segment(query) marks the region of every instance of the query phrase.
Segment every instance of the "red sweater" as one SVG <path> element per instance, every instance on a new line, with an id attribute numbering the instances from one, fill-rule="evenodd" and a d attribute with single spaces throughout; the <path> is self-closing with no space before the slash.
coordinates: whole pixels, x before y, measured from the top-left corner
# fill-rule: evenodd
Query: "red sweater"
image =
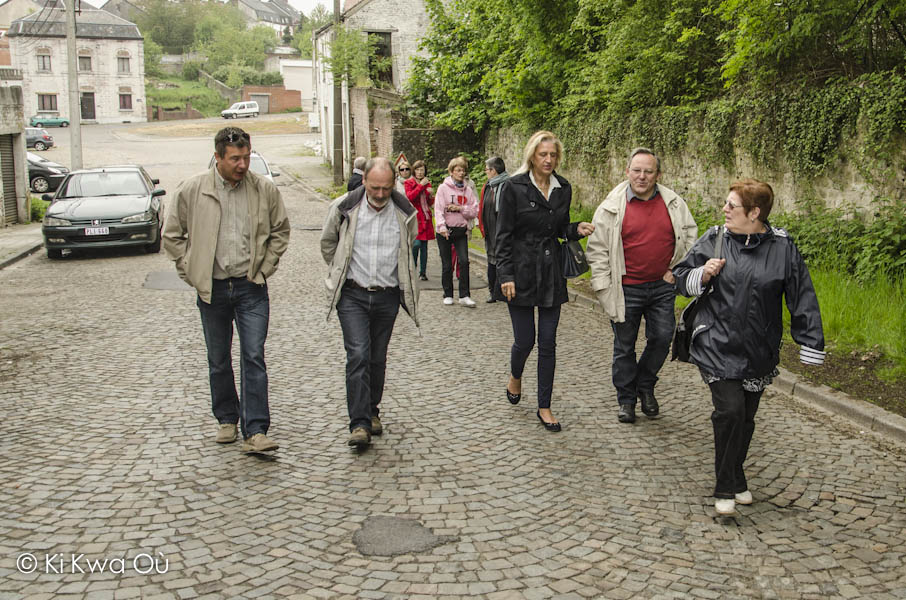
<path id="1" fill-rule="evenodd" d="M 624 252 L 626 273 L 622 279 L 622 283 L 631 285 L 656 281 L 662 278 L 668 269 L 675 250 L 675 235 L 666 205 L 659 193 L 647 201 L 634 199 L 627 204 L 622 226 L 622 239 Z"/>

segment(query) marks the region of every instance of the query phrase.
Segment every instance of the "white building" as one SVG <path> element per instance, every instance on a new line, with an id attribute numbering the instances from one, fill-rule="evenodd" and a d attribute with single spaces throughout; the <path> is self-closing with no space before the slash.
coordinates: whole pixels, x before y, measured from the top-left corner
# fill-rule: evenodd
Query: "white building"
<path id="1" fill-rule="evenodd" d="M 81 120 L 90 123 L 141 122 L 147 121 L 145 97 L 143 40 L 135 24 L 104 11 L 83 8 L 76 20 L 77 55 Z M 23 101 L 26 118 L 35 115 L 57 115 L 72 118 L 76 111 L 69 104 L 67 76 L 68 72 L 64 10 L 49 9 L 12 21 L 8 34 L 13 66 L 23 73 Z"/>
<path id="2" fill-rule="evenodd" d="M 310 112 L 314 111 L 314 94 L 312 70 L 313 66 L 312 60 L 294 59 L 282 59 L 279 63 L 279 68 L 284 80 L 284 85 L 287 90 L 296 90 L 300 91 L 302 108 L 304 112 Z"/>
<path id="3" fill-rule="evenodd" d="M 398 93 L 403 93 L 410 74 L 413 57 L 419 54 L 419 41 L 427 32 L 430 26 L 430 19 L 423 0 L 346 0 L 340 19 L 344 27 L 360 30 L 365 34 L 377 36 L 380 40 L 378 55 L 390 59 L 391 69 L 381 77 L 381 81 L 389 88 Z M 329 46 L 333 25 L 329 24 L 314 32 L 315 104 L 321 131 L 323 152 L 329 162 L 333 157 L 333 77 L 322 59 L 330 53 Z M 342 91 L 342 105 L 344 173 L 350 173 L 350 165 L 354 157 L 350 157 L 351 145 L 350 101 L 348 86 L 344 83 Z"/>

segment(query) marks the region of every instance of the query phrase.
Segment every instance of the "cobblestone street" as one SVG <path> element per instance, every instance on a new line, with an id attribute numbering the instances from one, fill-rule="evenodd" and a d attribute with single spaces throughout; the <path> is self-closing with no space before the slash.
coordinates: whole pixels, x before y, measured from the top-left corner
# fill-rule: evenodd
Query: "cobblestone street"
<path id="1" fill-rule="evenodd" d="M 511 407 L 504 395 L 512 333 L 504 304 L 485 304 L 484 280 L 473 274 L 477 309 L 442 305 L 436 244 L 430 244 L 432 288 L 421 293 L 421 335 L 401 311 L 391 343 L 382 415 L 385 431 L 362 455 L 348 448 L 342 335 L 337 321 L 327 322 L 318 239 L 327 204 L 299 183 L 281 186 L 293 226 L 289 249 L 269 285 L 272 309 L 267 349 L 273 439 L 282 445 L 271 461 L 241 454 L 238 445 L 215 445 L 203 340 L 194 292 L 147 287 L 149 275 L 174 271 L 166 256 L 108 251 L 51 262 L 40 252 L 0 272 L 0 401 L 5 423 L 0 441 L 0 598 L 465 598 L 906 598 L 906 457 L 773 391 L 762 402 L 747 469 L 755 501 L 733 518 L 717 518 L 713 508 L 713 448 L 710 395 L 693 367 L 667 362 L 658 389 L 663 418 L 620 425 L 610 374 L 610 323 L 584 307 L 566 306 L 561 316 L 553 409 L 564 430 L 548 434 L 534 416 L 535 354 L 529 360 L 522 403 Z M 401 549 L 372 554 L 387 544 L 367 544 L 367 528 L 384 524 Z M 426 543 L 407 551 L 406 523 Z"/>

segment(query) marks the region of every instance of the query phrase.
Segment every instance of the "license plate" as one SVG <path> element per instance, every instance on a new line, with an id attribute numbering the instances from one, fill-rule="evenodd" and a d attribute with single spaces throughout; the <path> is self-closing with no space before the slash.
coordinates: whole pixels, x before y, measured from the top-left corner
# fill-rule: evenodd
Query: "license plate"
<path id="1" fill-rule="evenodd" d="M 85 228 L 85 236 L 98 235 L 109 235 L 109 227 L 94 227 L 92 228 Z"/>

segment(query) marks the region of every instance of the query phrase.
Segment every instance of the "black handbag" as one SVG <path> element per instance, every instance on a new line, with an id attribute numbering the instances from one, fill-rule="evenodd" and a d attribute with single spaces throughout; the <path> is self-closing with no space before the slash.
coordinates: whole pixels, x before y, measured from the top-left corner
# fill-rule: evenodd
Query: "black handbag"
<path id="1" fill-rule="evenodd" d="M 579 242 L 575 240 L 566 240 L 561 245 L 562 273 L 564 277 L 569 279 L 577 277 L 588 271 L 590 267 L 587 262 L 584 250 Z"/>
<path id="2" fill-rule="evenodd" d="M 709 292 L 714 279 L 712 278 L 708 283 L 700 296 L 692 300 L 683 310 L 676 326 L 672 347 L 672 360 L 678 360 L 682 362 L 690 362 L 691 343 L 694 330 L 694 321 L 702 306 L 703 301 Z M 717 238 L 713 257 L 719 259 L 722 254 L 722 243 L 725 227 L 720 225 Z"/>

